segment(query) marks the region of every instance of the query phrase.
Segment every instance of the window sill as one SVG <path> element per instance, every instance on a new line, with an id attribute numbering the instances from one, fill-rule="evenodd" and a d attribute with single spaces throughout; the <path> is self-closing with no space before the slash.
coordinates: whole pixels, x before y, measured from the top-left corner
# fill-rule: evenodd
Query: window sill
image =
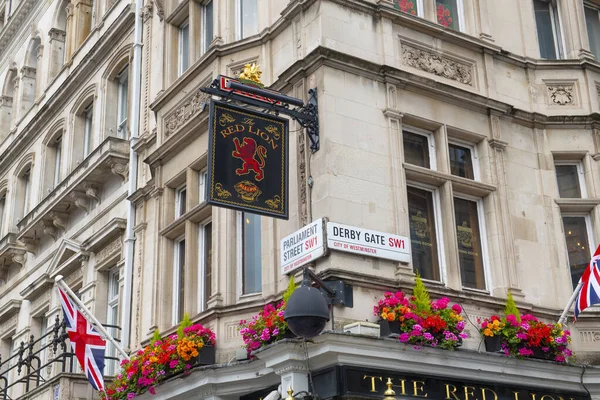
<path id="1" fill-rule="evenodd" d="M 462 292 L 477 294 L 482 295 L 491 296 L 491 294 L 489 290 L 479 289 L 465 287 L 463 286 L 461 290 L 462 290 Z"/>
<path id="2" fill-rule="evenodd" d="M 187 212 L 179 217 L 162 230 L 160 232 L 161 235 L 165 237 L 173 240 L 179 237 L 185 233 L 185 222 L 188 220 L 193 223 L 198 223 L 202 222 L 211 216 L 213 208 L 204 201 L 197 205 Z"/>
<path id="3" fill-rule="evenodd" d="M 600 199 L 595 199 L 585 198 L 581 199 L 577 198 L 562 198 L 560 199 L 555 199 L 555 203 L 560 207 L 561 212 L 576 213 L 588 213 L 592 211 L 596 206 L 600 204 Z"/>
<path id="4" fill-rule="evenodd" d="M 407 180 L 423 183 L 439 187 L 449 181 L 452 183 L 453 190 L 456 192 L 477 197 L 485 197 L 497 189 L 495 186 L 472 180 L 443 173 L 433 170 L 406 163 L 402 163 L 406 173 Z"/>

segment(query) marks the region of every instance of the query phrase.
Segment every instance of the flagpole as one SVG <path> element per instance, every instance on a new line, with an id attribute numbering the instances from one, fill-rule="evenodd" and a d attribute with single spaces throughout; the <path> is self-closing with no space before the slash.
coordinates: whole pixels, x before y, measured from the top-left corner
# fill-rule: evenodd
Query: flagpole
<path id="1" fill-rule="evenodd" d="M 128 360 L 130 359 L 127 354 L 119 344 L 108 332 L 104 327 L 91 312 L 83 303 L 64 281 L 62 275 L 57 275 L 55 278 L 55 282 L 70 295 L 71 299 L 83 310 L 92 321 L 97 329 L 103 334 L 108 341 L 114 345 L 117 351 L 121 354 L 124 359 Z"/>
<path id="2" fill-rule="evenodd" d="M 562 324 L 566 321 L 568 312 L 575 301 L 580 292 L 583 285 L 583 283 L 581 279 L 580 280 L 572 295 L 567 304 L 558 321 L 558 323 Z"/>

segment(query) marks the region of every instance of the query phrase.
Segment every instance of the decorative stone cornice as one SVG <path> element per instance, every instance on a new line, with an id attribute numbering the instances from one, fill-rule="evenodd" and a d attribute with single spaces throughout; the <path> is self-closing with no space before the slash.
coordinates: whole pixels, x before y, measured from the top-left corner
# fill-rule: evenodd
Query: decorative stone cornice
<path id="1" fill-rule="evenodd" d="M 52 221 L 48 220 L 43 220 L 42 223 L 42 229 L 44 233 L 45 234 L 51 236 L 55 241 L 57 237 L 57 231 Z"/>
<path id="2" fill-rule="evenodd" d="M 73 191 L 68 195 L 70 199 L 72 199 L 75 206 L 83 210 L 87 213 L 89 212 L 89 206 L 88 201 L 85 194 L 77 191 Z"/>
<path id="3" fill-rule="evenodd" d="M 34 6 L 38 2 L 35 0 L 22 0 L 17 6 L 4 27 L 0 33 L 0 53 L 2 56 L 8 46 L 16 35 L 24 30 L 24 22 L 29 16 Z"/>
<path id="4" fill-rule="evenodd" d="M 174 110 L 167 114 L 164 119 L 164 124 L 165 128 L 164 131 L 166 138 L 174 133 L 187 121 L 197 114 L 202 112 L 205 108 L 209 95 L 202 92 L 198 89 L 191 97 L 186 100 Z"/>
<path id="5" fill-rule="evenodd" d="M 36 68 L 31 67 L 27 66 L 24 66 L 21 68 L 21 72 L 22 78 L 28 78 L 35 79 L 36 75 Z"/>
<path id="6" fill-rule="evenodd" d="M 88 183 L 84 183 L 85 195 L 94 200 L 98 203 L 102 202 L 98 194 L 98 189 L 95 184 Z"/>
<path id="7" fill-rule="evenodd" d="M 157 8 L 157 15 L 158 15 L 160 20 L 162 21 L 164 18 L 164 5 L 163 1 L 165 0 L 154 0 Z"/>
<path id="8" fill-rule="evenodd" d="M 55 28 L 51 28 L 48 33 L 50 42 L 54 40 L 65 43 L 66 38 L 66 32 Z"/>
<path id="9" fill-rule="evenodd" d="M 433 50 L 420 49 L 415 46 L 403 43 L 401 45 L 401 52 L 403 64 L 411 67 L 471 86 L 474 86 L 473 77 L 473 73 L 474 69 L 472 64 L 468 64 L 464 62 L 460 62 L 446 56 L 439 54 Z"/>
<path id="10" fill-rule="evenodd" d="M 147 0 L 146 4 L 143 6 L 141 10 L 143 21 L 146 22 L 152 17 L 153 7 L 153 1 L 151 0 Z"/>
<path id="11" fill-rule="evenodd" d="M 119 176 L 125 181 L 127 181 L 128 177 L 129 170 L 128 169 L 128 163 L 124 163 L 114 162 L 110 164 L 110 168 L 112 173 Z"/>

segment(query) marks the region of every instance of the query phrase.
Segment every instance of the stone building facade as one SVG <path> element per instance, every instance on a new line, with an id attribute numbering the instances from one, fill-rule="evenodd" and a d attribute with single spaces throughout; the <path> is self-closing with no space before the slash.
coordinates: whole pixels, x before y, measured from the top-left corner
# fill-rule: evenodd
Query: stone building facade
<path id="1" fill-rule="evenodd" d="M 461 351 L 449 355 L 433 348 L 418 354 L 397 343 L 338 334 L 346 323 L 375 319 L 371 307 L 386 289 L 410 289 L 417 269 L 434 297 L 447 296 L 463 305 L 471 322 L 500 311 L 510 289 L 521 309 L 549 321 L 557 320 L 600 237 L 600 5 L 597 0 L 211 0 L 146 0 L 143 9 L 142 88 L 139 100 L 131 94 L 134 6 L 122 0 L 57 0 L 45 2 L 5 0 L 0 35 L 0 78 L 3 82 L 0 109 L 0 332 L 2 360 L 18 353 L 19 344 L 49 332 L 60 309 L 52 279 L 60 273 L 103 323 L 121 326 L 127 209 L 132 201 L 136 209 L 130 346 L 133 350 L 147 343 L 153 332 L 172 333 L 184 312 L 216 332 L 218 367 L 193 372 L 187 379 L 163 384 L 158 398 L 236 399 L 286 381 L 297 390 L 306 386 L 306 372 L 344 364 L 397 371 L 418 370 L 449 378 L 464 376 L 490 383 L 512 383 L 541 390 L 546 387 L 581 392 L 583 381 L 593 398 L 600 398 L 600 369 L 503 359 L 480 353 L 481 343 L 474 323 Z M 321 149 L 312 153 L 306 135 L 296 122 L 290 121 L 289 220 L 278 220 L 206 205 L 205 197 L 208 133 L 207 95 L 200 91 L 219 75 L 235 77 L 246 63 L 261 64 L 265 85 L 306 102 L 308 89 L 317 87 Z M 331 250 L 311 266 L 322 278 L 341 279 L 354 287 L 354 308 L 335 307 L 335 330 L 316 339 L 313 344 L 283 343 L 260 353 L 253 362 L 232 362 L 242 343 L 236 325 L 268 302 L 279 300 L 290 278 L 280 273 L 280 239 L 318 219 L 410 237 L 412 258 L 407 264 Z M 75 368 L 66 374 L 54 363 L 44 371 L 46 384 L 10 388 L 10 398 L 93 398 L 92 389 Z M 569 325 L 579 362 L 598 363 L 600 352 L 600 312 L 594 308 Z M 132 144 L 139 157 L 137 177 L 129 176 L 129 111 L 134 100 L 141 104 L 139 137 Z M 129 196 L 126 182 L 136 178 L 136 191 Z M 15 368 L 8 379 L 19 379 Z"/>

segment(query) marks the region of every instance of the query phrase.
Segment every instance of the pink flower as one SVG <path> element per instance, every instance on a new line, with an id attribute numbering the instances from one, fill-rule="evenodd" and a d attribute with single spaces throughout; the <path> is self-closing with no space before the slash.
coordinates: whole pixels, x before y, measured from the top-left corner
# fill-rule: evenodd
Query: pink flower
<path id="1" fill-rule="evenodd" d="M 407 343 L 410 339 L 410 335 L 407 333 L 401 333 L 399 337 L 400 342 L 405 343 Z"/>
<path id="2" fill-rule="evenodd" d="M 525 348 L 520 348 L 519 350 L 519 354 L 522 356 L 526 356 L 533 355 L 533 351 L 529 349 Z"/>
<path id="3" fill-rule="evenodd" d="M 178 363 L 178 360 L 171 360 L 169 364 L 169 368 L 173 369 L 177 367 Z"/>
<path id="4" fill-rule="evenodd" d="M 462 307 L 458 304 L 454 304 L 452 307 L 452 309 L 455 313 L 460 314 L 462 311 Z"/>
<path id="5" fill-rule="evenodd" d="M 155 387 L 153 386 L 152 385 L 149 389 L 149 393 L 153 395 L 155 395 L 156 391 L 155 393 Z"/>

